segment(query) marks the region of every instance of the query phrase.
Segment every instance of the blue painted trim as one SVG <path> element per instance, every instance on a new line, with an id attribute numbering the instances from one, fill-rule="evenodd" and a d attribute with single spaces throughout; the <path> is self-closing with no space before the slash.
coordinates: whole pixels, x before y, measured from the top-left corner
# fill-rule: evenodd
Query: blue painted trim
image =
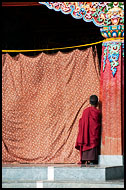
<path id="1" fill-rule="evenodd" d="M 98 27 L 103 27 L 104 25 L 103 24 L 101 25 L 97 24 L 94 19 L 88 20 L 84 18 L 84 15 L 78 15 L 78 17 L 77 17 L 74 15 L 73 14 L 74 8 L 70 8 L 72 9 L 72 11 L 67 13 L 63 12 L 61 8 L 59 9 L 58 10 L 53 7 L 51 7 L 48 3 L 47 1 L 46 4 L 42 3 L 44 2 L 39 2 L 40 4 L 46 5 L 49 9 L 52 9 L 58 12 L 60 11 L 64 14 L 69 15 L 67 14 L 71 14 L 72 17 L 76 19 L 81 19 L 82 17 L 84 21 L 87 22 L 92 22 Z"/>
<path id="2" fill-rule="evenodd" d="M 114 30 L 111 34 L 113 38 L 113 35 L 115 32 L 116 36 L 117 37 L 118 37 L 118 33 L 115 31 Z"/>

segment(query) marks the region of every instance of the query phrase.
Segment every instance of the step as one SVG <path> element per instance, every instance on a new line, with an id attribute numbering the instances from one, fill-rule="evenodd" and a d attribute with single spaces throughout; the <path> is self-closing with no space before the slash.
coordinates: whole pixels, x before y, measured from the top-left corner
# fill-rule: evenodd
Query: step
<path id="1" fill-rule="evenodd" d="M 45 180 L 58 181 L 74 181 L 72 182 L 79 181 L 92 181 L 96 182 L 103 181 L 118 179 L 123 179 L 124 177 L 124 166 L 103 166 L 99 165 L 91 167 L 81 167 L 80 165 L 76 164 L 20 164 L 16 165 L 12 164 L 10 165 L 3 165 L 2 170 L 2 181 L 19 181 L 28 180 L 41 181 Z"/>
<path id="2" fill-rule="evenodd" d="M 105 182 L 104 182 L 98 181 L 100 182 L 84 181 L 86 180 L 82 181 L 50 181 L 46 180 L 42 181 L 36 181 L 30 180 L 32 181 L 27 181 L 23 180 L 25 181 L 4 181 L 2 184 L 2 188 L 124 188 L 124 180 L 113 180 Z"/>

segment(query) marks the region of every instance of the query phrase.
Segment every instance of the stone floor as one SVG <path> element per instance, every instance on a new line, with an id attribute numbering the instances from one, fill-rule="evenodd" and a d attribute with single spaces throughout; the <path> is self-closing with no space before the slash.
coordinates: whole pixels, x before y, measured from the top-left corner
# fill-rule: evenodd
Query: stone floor
<path id="1" fill-rule="evenodd" d="M 83 167 L 81 165 L 75 164 L 20 164 L 14 163 L 12 164 L 3 164 L 2 167 L 2 187 L 5 188 L 74 188 L 124 188 L 124 179 L 113 179 L 114 175 L 115 175 L 119 172 L 123 172 L 122 167 L 112 167 L 108 166 L 98 165 Z M 110 175 L 109 176 L 111 180 L 106 180 L 106 175 Z"/>

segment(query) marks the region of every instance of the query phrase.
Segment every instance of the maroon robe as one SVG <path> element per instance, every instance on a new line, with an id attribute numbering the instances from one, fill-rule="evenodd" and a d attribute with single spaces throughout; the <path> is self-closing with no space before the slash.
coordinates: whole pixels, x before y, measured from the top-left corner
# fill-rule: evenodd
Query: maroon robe
<path id="1" fill-rule="evenodd" d="M 99 145 L 100 143 L 100 137 L 101 119 L 101 111 L 96 108 L 92 106 L 87 108 L 83 111 L 83 112 L 82 116 L 79 121 L 79 129 L 77 138 L 76 142 L 75 147 L 77 150 L 80 150 L 80 158 L 82 155 L 82 151 L 90 150 L 91 149 Z"/>

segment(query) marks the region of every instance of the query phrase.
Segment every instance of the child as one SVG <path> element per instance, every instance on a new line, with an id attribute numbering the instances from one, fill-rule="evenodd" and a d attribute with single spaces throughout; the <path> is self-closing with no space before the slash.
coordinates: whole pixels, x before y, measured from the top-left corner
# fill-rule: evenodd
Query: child
<path id="1" fill-rule="evenodd" d="M 75 146 L 76 149 L 80 151 L 80 164 L 85 164 L 87 167 L 87 164 L 94 164 L 98 162 L 98 148 L 100 144 L 100 137 L 101 119 L 101 114 L 100 110 L 96 108 L 98 105 L 98 97 L 95 95 L 91 95 L 90 98 L 90 102 L 91 106 L 85 109 L 83 112 L 82 116 L 79 121 L 79 130 Z"/>

